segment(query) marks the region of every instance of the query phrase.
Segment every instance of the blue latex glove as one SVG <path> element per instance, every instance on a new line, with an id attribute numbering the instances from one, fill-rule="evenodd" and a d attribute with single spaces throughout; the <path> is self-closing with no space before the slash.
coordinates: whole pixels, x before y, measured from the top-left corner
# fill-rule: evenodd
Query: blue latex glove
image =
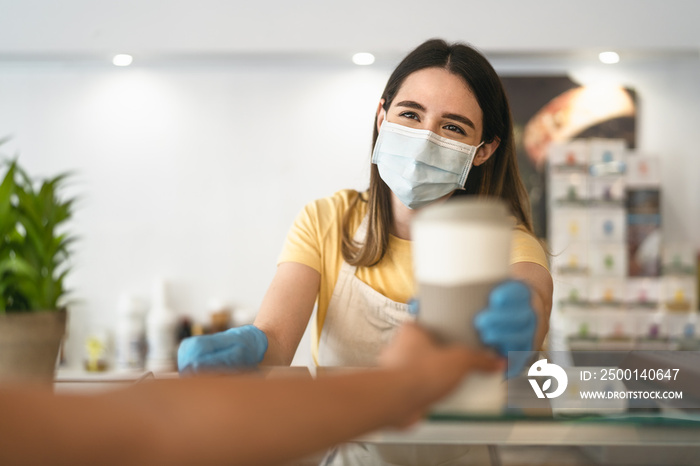
<path id="1" fill-rule="evenodd" d="M 507 377 L 511 377 L 521 372 L 529 356 L 527 353 L 507 354 L 512 351 L 527 352 L 532 351 L 532 345 L 536 329 L 537 318 L 531 303 L 531 291 L 522 281 L 510 280 L 496 286 L 490 293 L 488 307 L 476 315 L 474 319 L 474 324 L 484 345 L 494 348 L 503 357 L 509 357 Z"/>
<path id="2" fill-rule="evenodd" d="M 252 368 L 261 362 L 268 347 L 268 339 L 264 332 L 252 325 L 246 325 L 210 335 L 198 336 L 187 338 L 181 342 L 178 351 L 178 368 L 180 373 L 197 372 L 204 370 L 240 368 Z"/>

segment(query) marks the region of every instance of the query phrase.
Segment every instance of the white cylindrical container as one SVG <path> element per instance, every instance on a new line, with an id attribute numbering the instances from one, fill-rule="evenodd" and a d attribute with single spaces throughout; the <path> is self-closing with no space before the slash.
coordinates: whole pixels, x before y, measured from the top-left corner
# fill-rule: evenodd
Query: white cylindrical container
<path id="1" fill-rule="evenodd" d="M 464 198 L 429 207 L 417 214 L 412 224 L 412 243 L 415 275 L 418 287 L 418 297 L 420 305 L 419 321 L 443 341 L 464 343 L 475 346 L 480 346 L 472 322 L 475 313 L 486 307 L 491 288 L 509 276 L 512 232 L 514 221 L 501 201 Z"/>
<path id="2" fill-rule="evenodd" d="M 145 324 L 144 320 L 145 308 L 142 301 L 133 295 L 123 294 L 120 298 L 117 306 L 118 320 L 115 333 L 116 365 L 117 370 L 142 370 L 144 367 L 145 349 Z"/>
<path id="3" fill-rule="evenodd" d="M 412 244 L 419 310 L 418 321 L 441 341 L 448 343 L 460 343 L 477 348 L 482 346 L 473 322 L 475 314 L 487 307 L 489 294 L 495 285 L 509 277 L 512 231 L 515 224 L 504 203 L 495 199 L 484 199 L 464 197 L 428 207 L 418 213 L 412 223 Z M 493 412 L 502 409 L 505 396 L 503 374 L 471 374 L 454 394 L 436 406 L 435 410 L 441 412 Z"/>
<path id="4" fill-rule="evenodd" d="M 154 284 L 152 300 L 146 323 L 147 345 L 148 349 L 146 363 L 146 369 L 155 372 L 167 372 L 177 370 L 176 363 L 176 337 L 177 317 L 175 312 L 168 306 L 167 297 L 167 282 L 162 279 L 157 279 Z"/>

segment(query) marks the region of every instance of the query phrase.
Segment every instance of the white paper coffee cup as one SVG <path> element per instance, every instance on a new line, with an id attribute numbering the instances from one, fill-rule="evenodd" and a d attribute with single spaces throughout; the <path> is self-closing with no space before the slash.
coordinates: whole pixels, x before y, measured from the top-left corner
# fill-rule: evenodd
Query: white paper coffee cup
<path id="1" fill-rule="evenodd" d="M 493 287 L 509 277 L 512 233 L 514 220 L 503 202 L 496 199 L 471 198 L 463 197 L 427 207 L 418 213 L 412 223 L 412 248 L 419 306 L 418 322 L 427 329 L 439 340 L 446 343 L 460 343 L 477 348 L 482 346 L 473 323 L 474 316 L 487 307 L 489 295 Z M 493 412 L 501 409 L 505 395 L 503 391 L 503 374 L 473 374 L 463 381 L 462 386 L 449 397 L 434 407 L 436 412 Z"/>

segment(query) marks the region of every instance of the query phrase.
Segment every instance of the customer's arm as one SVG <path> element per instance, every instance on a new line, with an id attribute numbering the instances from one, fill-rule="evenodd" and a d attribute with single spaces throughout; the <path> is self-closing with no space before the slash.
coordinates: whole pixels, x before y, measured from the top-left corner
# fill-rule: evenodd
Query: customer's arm
<path id="1" fill-rule="evenodd" d="M 207 465 L 212 464 L 242 465 L 273 464 L 303 456 L 375 429 L 388 426 L 404 426 L 419 418 L 432 402 L 449 392 L 472 369 L 491 370 L 502 367 L 502 362 L 487 353 L 475 353 L 460 347 L 442 348 L 435 346 L 426 333 L 411 324 L 406 324 L 383 354 L 381 362 L 384 367 L 359 373 L 323 376 L 315 380 L 308 378 L 285 378 L 265 379 L 255 376 L 213 377 L 155 381 L 121 391 L 94 396 L 54 396 L 45 391 L 0 389 L 0 464 L 104 465 L 119 464 Z"/>

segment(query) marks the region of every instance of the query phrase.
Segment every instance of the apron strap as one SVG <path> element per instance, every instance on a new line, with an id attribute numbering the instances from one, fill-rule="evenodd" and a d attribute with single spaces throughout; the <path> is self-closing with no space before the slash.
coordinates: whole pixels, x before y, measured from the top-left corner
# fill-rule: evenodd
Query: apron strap
<path id="1" fill-rule="evenodd" d="M 358 242 L 363 242 L 366 234 L 369 222 L 369 218 L 368 214 L 366 214 L 360 224 L 353 237 L 353 241 Z"/>
<path id="2" fill-rule="evenodd" d="M 359 226 L 356 231 L 353 237 L 353 241 L 357 243 L 364 243 L 365 237 L 367 230 L 369 222 L 368 215 L 365 215 Z M 344 259 L 341 266 L 341 273 L 348 273 L 354 276 L 356 272 L 357 266 L 352 265 L 348 264 Z"/>

